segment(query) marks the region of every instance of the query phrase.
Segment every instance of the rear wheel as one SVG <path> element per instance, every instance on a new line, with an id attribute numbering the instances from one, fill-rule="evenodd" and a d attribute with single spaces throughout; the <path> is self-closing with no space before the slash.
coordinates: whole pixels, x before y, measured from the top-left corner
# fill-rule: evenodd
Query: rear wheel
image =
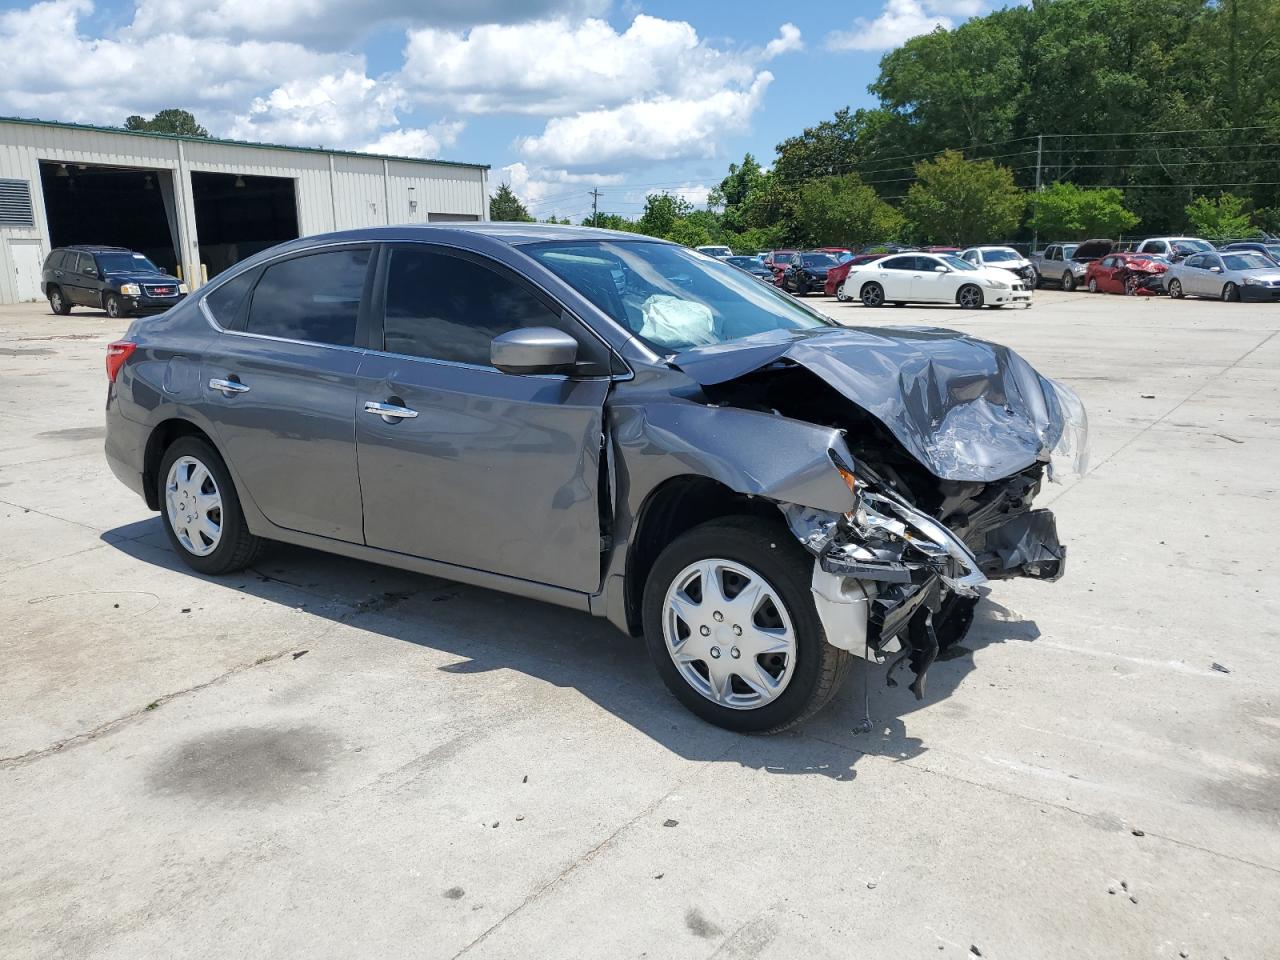
<path id="1" fill-rule="evenodd" d="M 162 516 L 168 538 L 175 550 L 187 565 L 204 574 L 219 575 L 238 570 L 254 562 L 266 542 L 249 532 L 230 476 L 221 458 L 206 441 L 196 437 L 180 437 L 165 452 L 157 475 Z"/>
<path id="2" fill-rule="evenodd" d="M 982 307 L 984 302 L 984 296 L 982 290 L 977 286 L 973 284 L 965 284 L 958 292 L 956 301 L 963 309 L 977 309 Z"/>
<path id="3" fill-rule="evenodd" d="M 836 297 L 839 302 L 849 302 L 852 298 L 846 293 L 844 285 L 843 283 L 836 288 Z"/>
<path id="4" fill-rule="evenodd" d="M 645 585 L 643 608 L 644 632 L 649 653 L 664 682 L 681 703 L 704 720 L 737 732 L 770 733 L 786 729 L 812 716 L 833 697 L 848 672 L 852 655 L 828 643 L 813 602 L 810 585 L 813 559 L 781 524 L 754 517 L 730 517 L 704 523 L 677 538 L 659 555 Z"/>
<path id="5" fill-rule="evenodd" d="M 1228 302 L 1238 302 L 1240 299 L 1240 294 L 1238 286 L 1232 282 L 1228 282 L 1223 288 L 1221 295 L 1222 300 Z"/>
<path id="6" fill-rule="evenodd" d="M 1180 281 L 1176 279 L 1173 279 L 1169 282 L 1168 291 L 1170 298 L 1177 299 L 1183 298 L 1184 292 Z"/>
<path id="7" fill-rule="evenodd" d="M 1090 278 L 1088 282 L 1088 290 L 1091 294 L 1095 294 L 1099 292 L 1098 282 L 1096 278 Z"/>
<path id="8" fill-rule="evenodd" d="M 58 286 L 50 286 L 48 290 L 48 298 L 51 309 L 53 313 L 64 316 L 70 314 L 72 305 Z"/>
<path id="9" fill-rule="evenodd" d="M 879 307 L 885 304 L 884 291 L 881 285 L 875 282 L 869 282 L 863 286 L 860 292 L 860 298 L 863 305 L 867 307 Z"/>

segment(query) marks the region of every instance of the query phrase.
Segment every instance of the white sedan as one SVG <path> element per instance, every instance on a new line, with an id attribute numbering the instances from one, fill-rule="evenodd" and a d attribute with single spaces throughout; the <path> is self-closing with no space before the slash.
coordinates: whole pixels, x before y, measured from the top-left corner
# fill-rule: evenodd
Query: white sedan
<path id="1" fill-rule="evenodd" d="M 954 303 L 965 308 L 976 309 L 985 305 L 998 308 L 1014 302 L 1031 306 L 1031 286 L 1003 269 L 975 266 L 957 257 L 945 254 L 905 253 L 888 256 L 850 269 L 840 291 L 840 300 L 859 299 L 864 306 L 877 307 L 889 302 L 898 305 L 912 302 L 929 303 Z"/>

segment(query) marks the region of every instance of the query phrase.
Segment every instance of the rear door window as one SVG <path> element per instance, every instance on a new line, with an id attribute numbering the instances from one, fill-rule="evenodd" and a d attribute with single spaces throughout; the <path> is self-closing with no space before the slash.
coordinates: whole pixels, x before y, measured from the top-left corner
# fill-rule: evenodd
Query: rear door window
<path id="1" fill-rule="evenodd" d="M 551 327 L 568 333 L 579 342 L 579 374 L 600 376 L 609 372 L 609 350 L 554 304 L 514 276 L 479 261 L 430 249 L 406 247 L 390 249 L 384 302 L 383 347 L 387 352 L 490 368 L 492 338 L 512 330 L 535 327 Z"/>
<path id="2" fill-rule="evenodd" d="M 245 326 L 247 333 L 339 346 L 354 346 L 361 301 L 370 259 L 370 248 L 353 248 L 305 255 L 278 262 L 265 268 L 253 293 Z"/>
<path id="3" fill-rule="evenodd" d="M 918 269 L 917 264 L 917 258 L 910 256 L 901 256 L 888 259 L 880 265 L 881 269 L 908 271 Z"/>
<path id="4" fill-rule="evenodd" d="M 257 271 L 250 270 L 223 283 L 205 296 L 205 305 L 217 323 L 224 328 L 238 328 L 242 313 L 242 309 L 258 275 Z"/>

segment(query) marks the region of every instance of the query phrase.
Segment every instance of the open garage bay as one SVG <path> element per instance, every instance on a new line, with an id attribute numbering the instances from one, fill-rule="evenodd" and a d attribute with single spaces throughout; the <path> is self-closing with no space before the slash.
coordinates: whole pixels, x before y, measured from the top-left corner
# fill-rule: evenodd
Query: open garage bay
<path id="1" fill-rule="evenodd" d="M 695 721 L 663 689 L 639 644 L 589 616 L 446 582 L 279 546 L 251 571 L 216 581 L 191 574 L 170 551 L 156 516 L 109 474 L 102 455 L 103 348 L 124 329 L 92 311 L 54 318 L 40 306 L 0 307 L 0 957 L 96 957 L 307 955 L 315 957 L 965 957 L 1276 957 L 1280 936 L 1280 579 L 1273 552 L 1280 539 L 1280 311 L 1276 307 L 1041 292 L 1032 310 L 869 309 L 824 302 L 842 321 L 948 324 L 1010 345 L 1082 394 L 1093 425 L 1093 469 L 1082 481 L 1045 490 L 1071 552 L 1063 581 L 996 583 L 965 643 L 932 669 L 923 703 L 869 671 L 872 733 L 861 733 L 863 675 L 857 672 L 837 702 L 796 735 L 740 737 Z"/>

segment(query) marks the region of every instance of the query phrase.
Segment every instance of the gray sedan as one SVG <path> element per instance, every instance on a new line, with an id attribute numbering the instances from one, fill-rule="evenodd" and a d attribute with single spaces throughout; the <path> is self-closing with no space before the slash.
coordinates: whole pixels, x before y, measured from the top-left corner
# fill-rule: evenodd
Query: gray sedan
<path id="1" fill-rule="evenodd" d="M 173 549 L 194 571 L 219 576 L 251 564 L 271 540 L 291 543 L 552 602 L 602 617 L 645 641 L 660 675 L 681 703 L 710 722 L 741 731 L 777 731 L 804 720 L 833 697 L 855 658 L 910 663 L 917 698 L 937 652 L 965 636 L 985 582 L 1017 576 L 1051 581 L 1063 573 L 1064 555 L 1050 511 L 1031 508 L 1042 483 L 1082 469 L 1087 427 L 1078 399 L 1007 349 L 949 331 L 845 328 L 732 266 L 672 244 L 615 232 L 536 224 L 377 228 L 294 240 L 243 261 L 161 317 L 138 320 L 107 351 L 107 457 L 113 472 L 158 511 Z"/>
<path id="2" fill-rule="evenodd" d="M 1176 299 L 1185 296 L 1210 297 L 1227 301 L 1239 301 L 1280 302 L 1280 266 L 1259 252 L 1225 252 L 1196 254 L 1171 265 L 1164 278 L 1165 286 L 1170 296 Z"/>

